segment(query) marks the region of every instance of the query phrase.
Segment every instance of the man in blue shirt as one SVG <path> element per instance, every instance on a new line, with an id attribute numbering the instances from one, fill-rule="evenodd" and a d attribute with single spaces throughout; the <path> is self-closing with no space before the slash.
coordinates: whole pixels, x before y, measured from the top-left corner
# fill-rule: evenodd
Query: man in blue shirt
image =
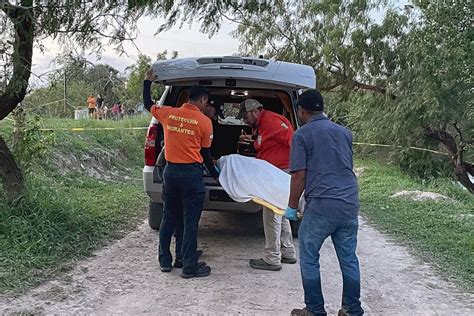
<path id="1" fill-rule="evenodd" d="M 291 186 L 289 203 L 284 215 L 291 220 L 296 220 L 298 203 L 303 191 L 306 203 L 302 222 L 299 231 L 300 264 L 305 297 L 306 308 L 293 310 L 291 315 L 326 315 L 321 287 L 319 256 L 320 249 L 326 238 L 330 236 L 335 248 L 343 278 L 342 307 L 338 315 L 360 315 L 364 313 L 360 301 L 360 280 L 359 263 L 356 254 L 359 203 L 357 179 L 353 171 L 352 134 L 349 130 L 330 121 L 323 113 L 324 103 L 321 94 L 315 90 L 308 90 L 301 95 L 298 102 L 298 115 L 303 126 L 295 132 L 292 143 L 290 160 Z"/>

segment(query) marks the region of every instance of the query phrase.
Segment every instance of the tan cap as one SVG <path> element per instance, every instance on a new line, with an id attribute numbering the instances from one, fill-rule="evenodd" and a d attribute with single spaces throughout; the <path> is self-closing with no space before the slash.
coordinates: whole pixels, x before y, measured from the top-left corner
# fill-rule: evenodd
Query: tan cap
<path id="1" fill-rule="evenodd" d="M 236 117 L 236 119 L 242 119 L 248 111 L 249 112 L 255 110 L 255 109 L 262 108 L 263 106 L 261 103 L 254 99 L 247 99 L 240 103 L 240 109 L 238 114 Z"/>

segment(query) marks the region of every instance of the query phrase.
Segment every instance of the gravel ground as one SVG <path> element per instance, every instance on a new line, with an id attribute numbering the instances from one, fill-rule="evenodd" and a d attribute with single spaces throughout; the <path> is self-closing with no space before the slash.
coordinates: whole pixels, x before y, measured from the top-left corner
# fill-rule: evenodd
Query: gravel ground
<path id="1" fill-rule="evenodd" d="M 259 258 L 264 241 L 260 216 L 212 213 L 208 212 L 203 215 L 200 232 L 200 247 L 204 252 L 203 259 L 213 268 L 211 277 L 187 280 L 179 278 L 179 269 L 167 274 L 159 272 L 156 247 L 157 234 L 144 223 L 124 238 L 99 251 L 87 261 L 78 262 L 74 269 L 18 297 L 0 297 L 0 314 L 26 313 L 31 314 L 205 314 L 288 315 L 292 309 L 303 307 L 303 292 L 298 265 L 284 265 L 283 271 L 275 272 L 253 270 L 248 265 L 248 258 Z M 399 246 L 361 219 L 358 250 L 362 274 L 362 303 L 367 314 L 376 315 L 472 315 L 474 310 L 474 294 L 464 293 L 452 283 L 442 278 L 427 264 L 412 255 L 405 247 Z M 322 249 L 321 258 L 323 287 L 328 315 L 335 315 L 340 305 L 341 289 L 341 278 L 336 257 L 331 243 L 328 239 Z"/>

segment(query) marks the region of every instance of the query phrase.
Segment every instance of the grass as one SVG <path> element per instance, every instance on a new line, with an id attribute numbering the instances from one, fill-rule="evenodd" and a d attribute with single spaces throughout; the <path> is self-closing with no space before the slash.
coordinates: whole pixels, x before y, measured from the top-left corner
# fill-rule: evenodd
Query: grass
<path id="1" fill-rule="evenodd" d="M 85 131 L 81 132 L 53 131 L 55 142 L 48 154 L 42 157 L 31 157 L 34 162 L 32 170 L 25 173 L 26 187 L 24 198 L 14 205 L 7 204 L 4 194 L 0 189 L 0 267 L 0 293 L 19 293 L 39 283 L 43 280 L 69 267 L 75 260 L 84 258 L 109 240 L 122 236 L 144 218 L 148 201 L 143 189 L 140 177 L 143 164 L 143 146 L 145 130 L 125 130 L 121 127 L 147 126 L 149 117 L 118 121 L 80 121 L 56 119 L 47 119 L 40 122 L 42 127 L 60 128 L 65 127 L 116 127 L 120 129 L 111 131 Z M 119 175 L 112 181 L 106 181 L 89 176 L 83 171 L 62 169 L 53 163 L 56 155 L 78 159 L 84 166 L 92 161 L 81 161 L 85 157 L 92 157 L 95 164 L 99 164 L 104 172 L 112 169 Z M 0 125 L 0 134 L 10 141 L 12 128 L 11 122 L 3 121 Z"/>
<path id="2" fill-rule="evenodd" d="M 35 159 L 34 172 L 28 172 L 26 178 L 27 188 L 24 199 L 14 206 L 7 205 L 0 189 L 0 293 L 19 293 L 69 266 L 75 260 L 85 257 L 109 240 L 121 236 L 144 217 L 147 201 L 140 178 L 145 130 L 126 130 L 122 127 L 148 126 L 149 117 L 118 121 L 46 119 L 39 123 L 44 128 L 59 128 L 82 127 L 90 128 L 117 127 L 114 131 L 85 131 L 81 132 L 53 131 L 55 142 L 54 146 L 47 156 Z M 470 290 L 474 289 L 474 196 L 449 180 L 441 179 L 424 182 L 410 177 L 395 167 L 369 160 L 359 160 L 356 165 L 366 167 L 360 179 L 361 210 L 363 215 L 376 226 L 410 247 L 415 253 L 434 265 L 447 276 L 452 278 Z M 54 154 L 75 158 L 86 165 L 85 157 L 94 157 L 106 170 L 113 169 L 130 178 L 120 178 L 112 182 L 100 180 L 86 175 L 81 169 L 67 170 L 63 174 L 54 163 Z M 402 198 L 390 198 L 392 194 L 402 190 L 434 191 L 455 199 L 455 203 L 426 201 L 416 202 Z M 12 129 L 12 122 L 3 120 L 0 124 L 0 134 L 10 141 Z M 105 153 L 112 153 L 106 157 L 100 157 Z"/>
<path id="3" fill-rule="evenodd" d="M 415 254 L 419 255 L 432 264 L 447 277 L 453 279 L 469 290 L 474 290 L 474 196 L 463 189 L 457 184 L 447 179 L 439 179 L 431 181 L 422 181 L 411 178 L 395 167 L 372 161 L 358 161 L 357 165 L 365 167 L 365 171 L 360 179 L 361 212 L 369 221 L 401 242 L 409 246 Z M 436 192 L 452 198 L 456 202 L 438 201 L 413 201 L 408 198 L 390 198 L 391 195 L 402 190 L 415 190 Z"/>

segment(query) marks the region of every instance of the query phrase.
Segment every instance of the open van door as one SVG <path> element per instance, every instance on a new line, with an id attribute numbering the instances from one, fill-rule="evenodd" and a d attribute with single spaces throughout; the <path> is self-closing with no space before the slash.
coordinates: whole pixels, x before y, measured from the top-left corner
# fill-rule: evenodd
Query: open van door
<path id="1" fill-rule="evenodd" d="M 257 82 L 295 89 L 310 88 L 316 88 L 316 76 L 313 68 L 309 66 L 285 62 L 246 57 L 229 56 L 222 57 L 182 58 L 170 60 L 161 60 L 154 63 L 152 67 L 158 76 L 156 82 L 168 85 L 178 84 L 183 82 L 202 81 L 202 85 L 215 86 L 224 86 L 231 87 L 236 85 L 240 87 L 244 87 L 248 84 L 251 88 Z"/>

